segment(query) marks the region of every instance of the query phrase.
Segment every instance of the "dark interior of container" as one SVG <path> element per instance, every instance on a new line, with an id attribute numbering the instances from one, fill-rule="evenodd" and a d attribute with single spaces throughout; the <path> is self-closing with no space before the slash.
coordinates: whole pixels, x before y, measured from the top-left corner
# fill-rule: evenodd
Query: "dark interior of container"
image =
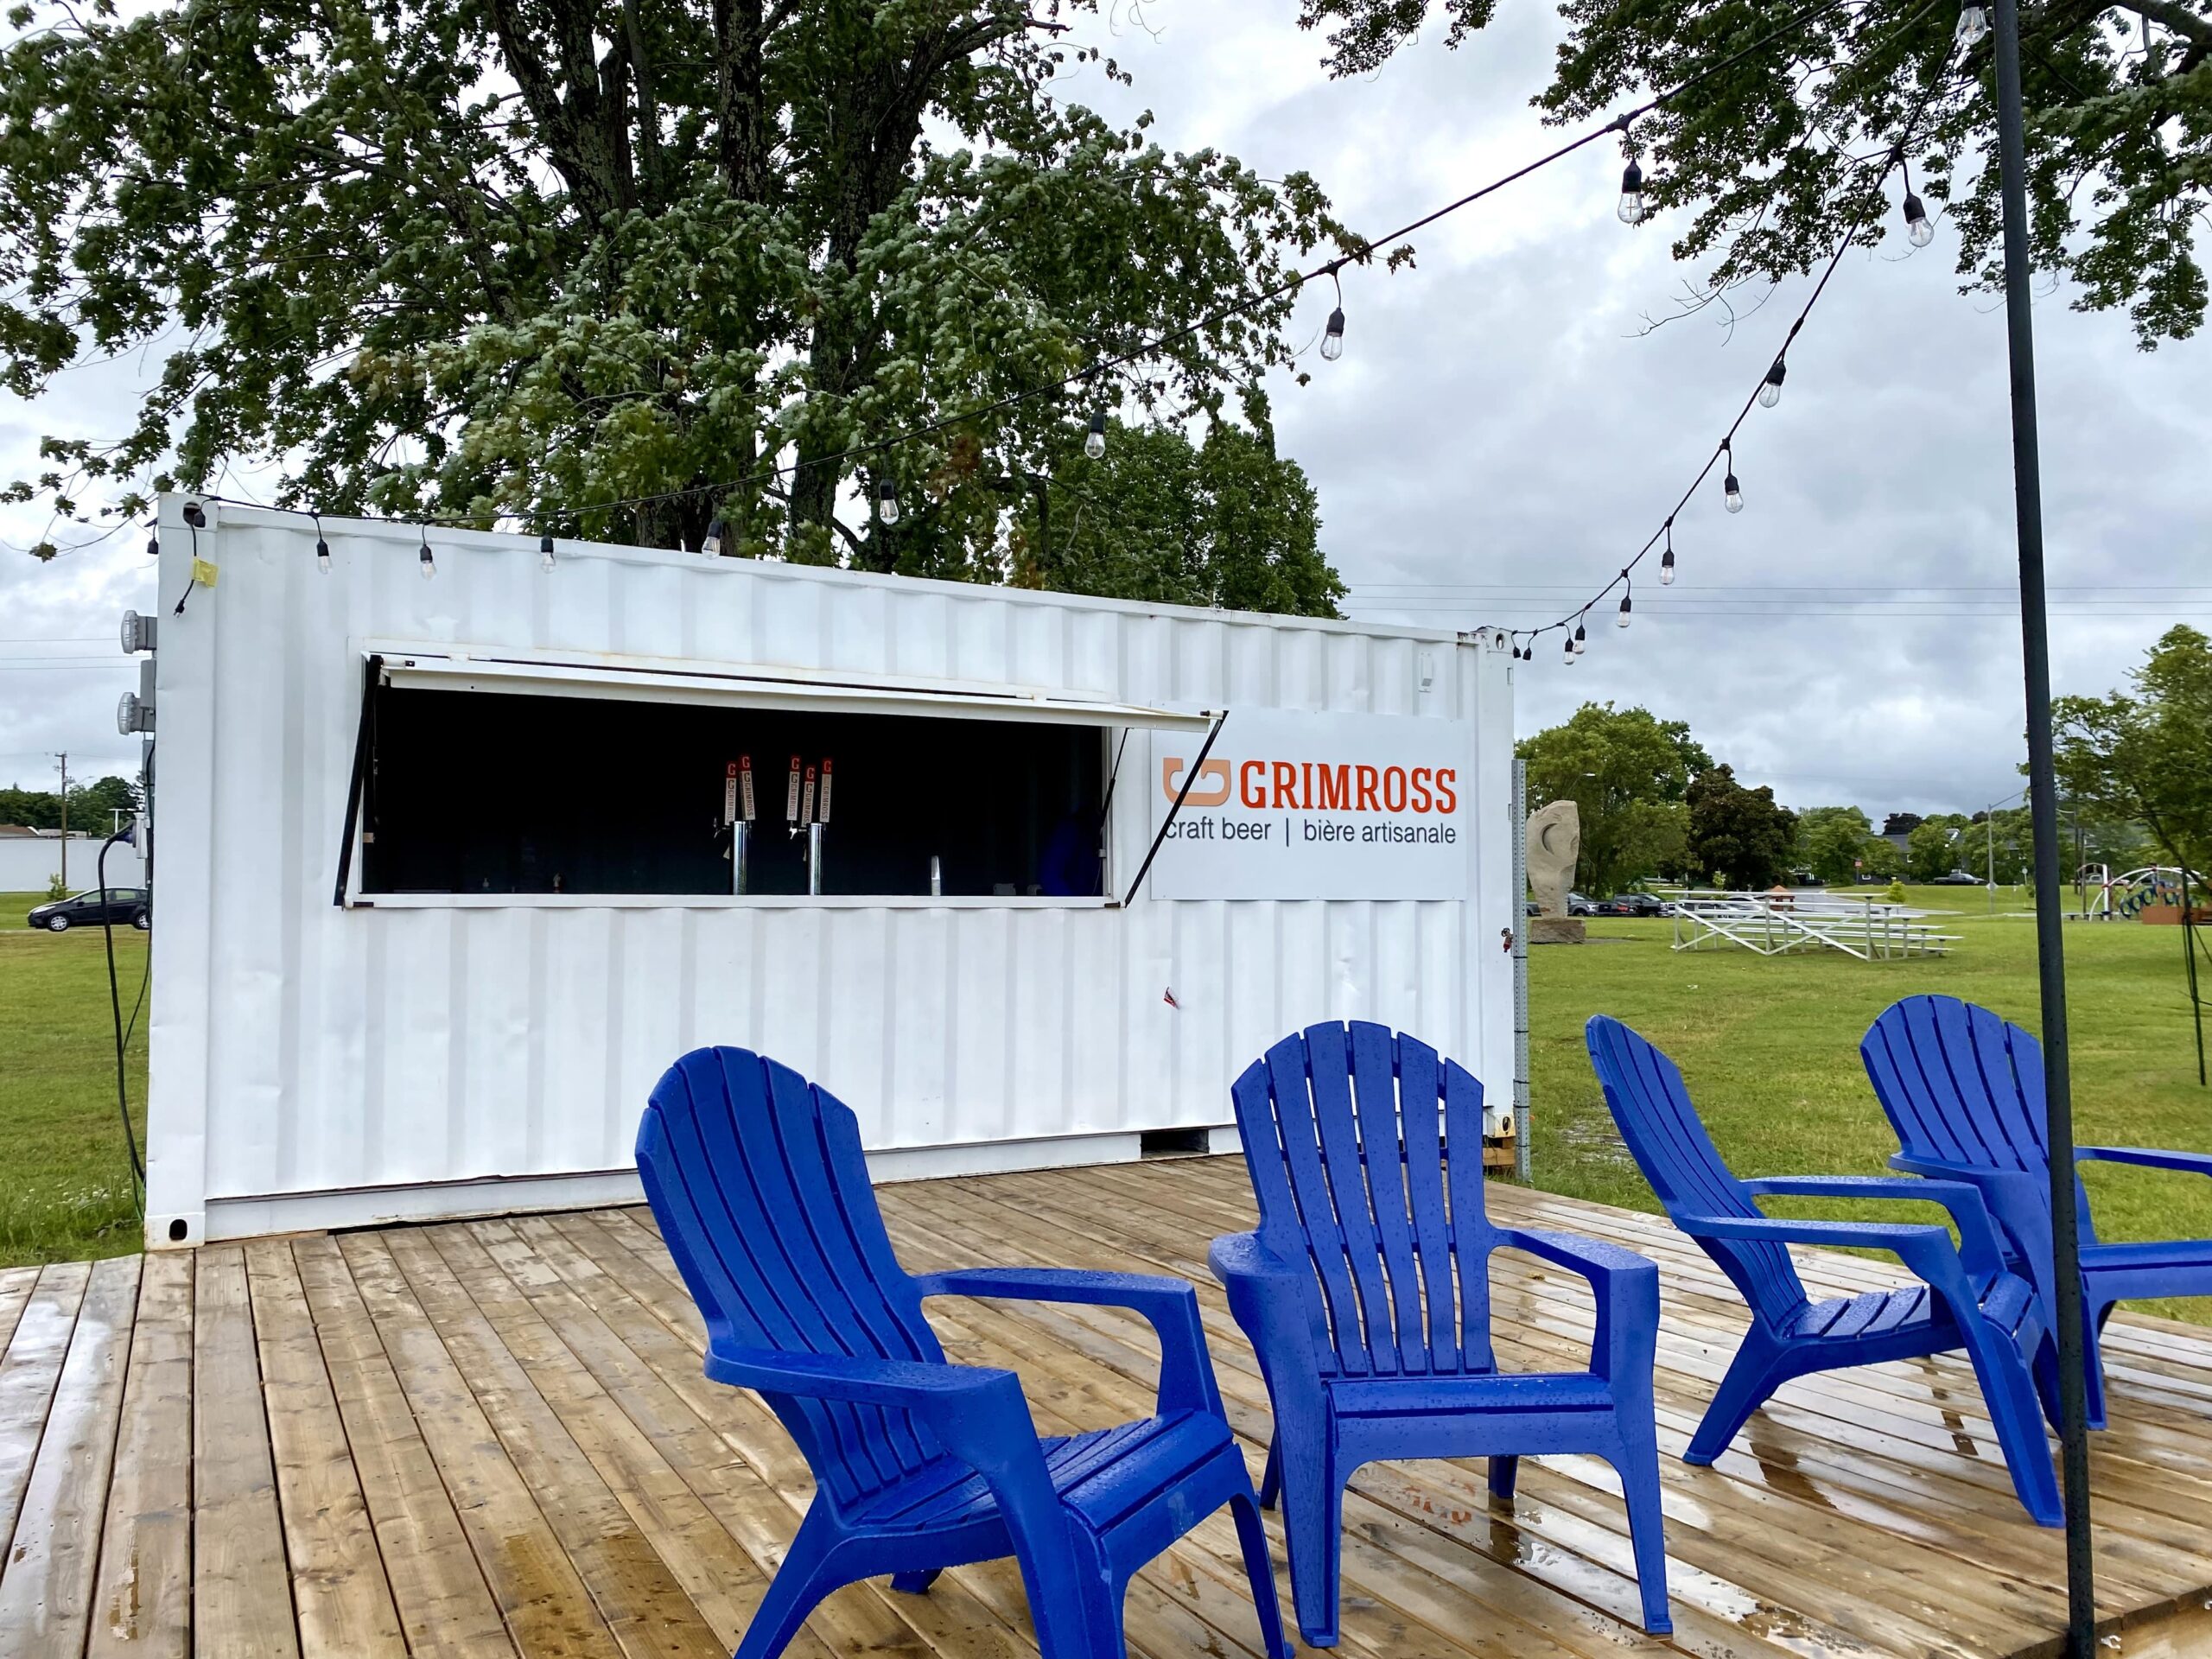
<path id="1" fill-rule="evenodd" d="M 1107 728 L 975 719 L 766 709 L 382 687 L 372 694 L 362 811 L 365 892 L 703 895 L 732 892 L 731 838 L 722 819 L 728 765 L 750 757 L 756 815 L 747 836 L 747 893 L 805 893 L 807 835 L 787 822 L 787 776 L 794 755 L 807 767 L 830 761 L 833 784 L 823 841 L 822 893 L 864 896 L 926 895 L 935 856 L 944 895 L 1096 896 L 1100 892 Z"/>

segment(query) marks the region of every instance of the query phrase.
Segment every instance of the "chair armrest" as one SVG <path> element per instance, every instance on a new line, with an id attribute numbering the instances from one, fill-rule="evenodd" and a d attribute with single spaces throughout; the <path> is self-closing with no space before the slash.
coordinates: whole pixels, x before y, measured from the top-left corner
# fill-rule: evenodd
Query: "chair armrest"
<path id="1" fill-rule="evenodd" d="M 956 1295 L 995 1299 L 1007 1298 L 1123 1307 L 1141 1314 L 1153 1326 L 1161 1344 L 1161 1365 L 1158 1398 L 1161 1413 L 1197 1408 L 1220 1414 L 1222 1408 L 1217 1384 L 1205 1342 L 1195 1289 L 1187 1281 L 1169 1276 L 1038 1267 L 983 1267 L 913 1276 L 912 1282 L 922 1297 Z"/>
<path id="2" fill-rule="evenodd" d="M 1607 1242 L 1549 1230 L 1496 1229 L 1497 1247 L 1519 1249 L 1578 1274 L 1592 1285 L 1597 1315 L 1591 1354 L 1591 1371 L 1609 1380 L 1632 1381 L 1639 1376 L 1649 1385 L 1659 1319 L 1659 1280 L 1656 1264 L 1636 1252 Z"/>
<path id="3" fill-rule="evenodd" d="M 2212 1176 L 2212 1154 L 2119 1147 L 2076 1147 L 2075 1153 L 2077 1161 L 2094 1160 L 2175 1170 Z"/>
<path id="4" fill-rule="evenodd" d="M 1960 1274 L 1959 1256 L 1947 1229 L 1934 1224 L 1845 1222 L 1784 1218 L 1690 1216 L 1675 1217 L 1676 1226 L 1693 1237 L 1809 1244 L 1883 1250 L 1896 1255 L 1923 1279 L 1933 1274 Z"/>
<path id="5" fill-rule="evenodd" d="M 1999 1235 L 1978 1185 L 1967 1182 L 1923 1177 L 1914 1178 L 1785 1176 L 1748 1179 L 1742 1185 L 1755 1196 L 1792 1196 L 1936 1203 L 1948 1211 L 1960 1232 L 1958 1255 L 1968 1272 L 1985 1274 L 2005 1270 L 2005 1259 Z"/>
<path id="6" fill-rule="evenodd" d="M 1019 1382 L 1010 1370 L 953 1364 L 756 1349 L 715 1338 L 709 1341 L 703 1370 L 711 1380 L 760 1392 L 930 1412 L 943 1408 L 971 1409 L 982 1395 Z"/>
<path id="7" fill-rule="evenodd" d="M 1217 1236 L 1209 1247 L 1208 1260 L 1217 1279 L 1227 1291 L 1231 1313 L 1253 1344 L 1265 1370 L 1318 1374 L 1315 1293 L 1311 1269 L 1304 1263 L 1293 1263 L 1268 1248 L 1255 1231 Z"/>

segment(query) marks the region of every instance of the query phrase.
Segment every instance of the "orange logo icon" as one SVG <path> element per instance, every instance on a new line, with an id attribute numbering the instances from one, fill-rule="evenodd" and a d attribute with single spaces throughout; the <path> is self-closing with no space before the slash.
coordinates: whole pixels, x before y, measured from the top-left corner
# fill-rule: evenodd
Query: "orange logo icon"
<path id="1" fill-rule="evenodd" d="M 1217 758 L 1207 760 L 1198 770 L 1185 804 L 1189 806 L 1207 807 L 1224 804 L 1229 798 L 1232 781 L 1228 760 Z M 1182 780 L 1186 764 L 1182 757 L 1164 757 L 1162 763 L 1162 787 L 1166 798 L 1173 803 L 1183 787 Z"/>

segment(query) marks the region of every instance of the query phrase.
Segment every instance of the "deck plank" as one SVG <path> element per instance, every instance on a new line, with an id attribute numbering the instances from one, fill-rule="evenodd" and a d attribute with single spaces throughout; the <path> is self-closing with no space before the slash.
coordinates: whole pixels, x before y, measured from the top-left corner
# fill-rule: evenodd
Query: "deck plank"
<path id="1" fill-rule="evenodd" d="M 294 1240 L 291 1247 L 404 1635 L 414 1659 L 515 1659 L 518 1653 L 438 1468 L 335 1241 L 321 1236 Z"/>
<path id="2" fill-rule="evenodd" d="M 194 1305 L 193 1622 L 195 1643 L 200 1652 L 250 1654 L 279 1659 L 299 1654 L 299 1638 L 243 1252 L 238 1246 L 212 1246 L 196 1253 Z"/>
<path id="3" fill-rule="evenodd" d="M 191 1643 L 194 1257 L 188 1252 L 148 1255 L 142 1267 L 128 1364 L 118 1413 L 112 1477 L 104 1494 L 105 1510 L 86 1646 L 88 1659 L 186 1659 Z"/>
<path id="4" fill-rule="evenodd" d="M 290 1247 L 283 1240 L 262 1240 L 245 1247 L 245 1267 L 265 1395 L 279 1502 L 303 1656 L 359 1656 L 360 1659 L 405 1659 L 406 1646 L 328 1373 Z"/>
<path id="5" fill-rule="evenodd" d="M 93 1263 L 28 1483 L 15 1537 L 0 1574 L 0 1653 L 77 1655 L 86 1644 L 102 1518 L 114 1451 L 139 1280 L 139 1258 L 127 1255 Z"/>
<path id="6" fill-rule="evenodd" d="M 339 1245 L 455 1505 L 479 1562 L 518 1649 L 526 1655 L 556 1654 L 587 1659 L 620 1659 L 625 1649 L 612 1632 L 576 1563 L 567 1554 L 536 1501 L 530 1478 L 514 1466 L 448 1350 L 415 1298 L 381 1236 L 358 1232 L 343 1237 Z"/>
<path id="7" fill-rule="evenodd" d="M 393 1233 L 386 1241 L 391 1256 L 518 1469 L 530 1470 L 529 1484 L 550 1527 L 579 1573 L 614 1638 L 632 1659 L 721 1659 L 726 1644 L 704 1619 L 657 1547 L 541 1390 L 560 1387 L 564 1367 L 552 1356 L 537 1377 L 514 1354 L 431 1241 L 416 1231 Z M 632 1471 L 616 1466 L 610 1471 L 627 1486 Z"/>
<path id="8" fill-rule="evenodd" d="M 0 1364 L 0 1537 L 13 1537 L 25 1491 L 90 1275 L 89 1263 L 53 1264 L 40 1270 L 35 1287 L 16 1325 Z"/>

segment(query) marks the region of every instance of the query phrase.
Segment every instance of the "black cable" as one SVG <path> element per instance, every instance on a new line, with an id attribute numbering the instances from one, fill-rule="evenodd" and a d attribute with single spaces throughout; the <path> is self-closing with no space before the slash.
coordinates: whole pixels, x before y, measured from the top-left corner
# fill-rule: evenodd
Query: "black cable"
<path id="1" fill-rule="evenodd" d="M 1357 246 L 1185 327 L 1150 339 L 1119 355 L 1103 358 L 1069 375 L 955 413 L 941 416 L 891 435 L 801 461 L 776 465 L 732 480 L 637 496 L 615 498 L 571 509 L 581 514 L 722 495 L 757 484 L 768 484 L 805 466 L 820 467 L 875 455 L 965 423 L 1004 411 L 1034 398 L 1056 395 L 1131 365 L 1327 276 L 1334 278 L 1346 264 L 1362 263 L 1383 248 L 1612 134 L 1627 132 L 1634 122 L 1790 34 L 1815 17 L 1849 3 L 1849 0 L 1809 0 L 1775 29 L 1591 130 L 1394 231 L 1362 241 Z M 480 522 L 481 514 L 420 514 L 388 521 L 473 527 Z M 315 510 L 276 505 L 263 510 L 314 518 Z M 204 493 L 198 499 L 226 501 L 232 499 Z"/>
<path id="2" fill-rule="evenodd" d="M 134 830 L 118 830 L 103 843 L 96 866 L 101 898 L 103 927 L 115 1036 L 116 1076 L 119 1113 L 134 1179 L 133 1197 L 137 1215 L 143 1220 L 145 1173 L 129 1113 L 125 1052 L 127 1038 L 119 1001 L 119 987 L 115 963 L 110 891 L 105 877 L 105 859 L 110 849 L 118 841 L 134 836 Z M 135 1030 L 137 1009 L 134 1006 L 131 1025 Z M 150 969 L 150 944 L 148 974 Z"/>

